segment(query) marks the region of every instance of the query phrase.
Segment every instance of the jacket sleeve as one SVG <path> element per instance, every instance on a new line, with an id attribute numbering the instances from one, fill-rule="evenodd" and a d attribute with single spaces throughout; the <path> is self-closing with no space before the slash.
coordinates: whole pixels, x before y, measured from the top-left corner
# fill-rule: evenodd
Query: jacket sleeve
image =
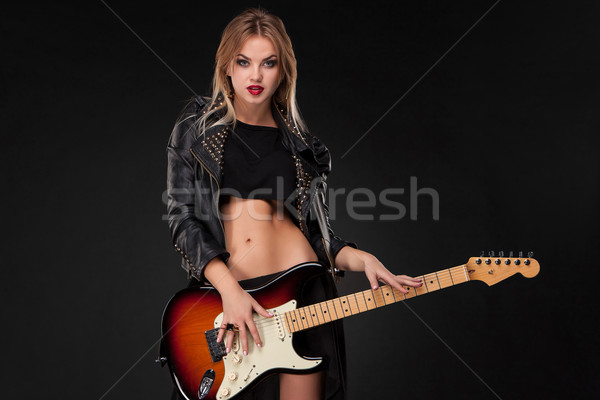
<path id="1" fill-rule="evenodd" d="M 310 140 L 317 164 L 318 171 L 322 178 L 325 182 L 331 170 L 331 158 L 328 148 L 315 136 L 309 135 Z M 329 209 L 327 203 L 327 199 L 324 200 L 324 208 L 331 244 L 332 259 L 331 262 L 333 263 L 338 252 L 345 246 L 350 246 L 357 249 L 357 244 L 353 242 L 344 240 L 340 237 L 335 235 L 331 227 L 329 216 Z M 321 240 L 323 236 L 316 218 L 311 218 L 310 223 L 309 230 L 311 234 L 313 248 L 319 248 L 324 247 L 322 240 Z"/>
<path id="2" fill-rule="evenodd" d="M 186 106 L 177 120 L 168 142 L 166 151 L 168 164 L 167 171 L 167 205 L 168 223 L 174 248 L 182 255 L 182 266 L 188 273 L 188 277 L 192 276 L 202 282 L 206 282 L 203 271 L 207 263 L 216 256 L 221 256 L 225 263 L 230 255 L 217 241 L 210 232 L 205 221 L 197 216 L 194 209 L 196 188 L 195 175 L 196 161 L 190 151 L 195 136 L 194 132 L 196 116 L 205 104 L 201 99 L 199 104 L 197 100 L 192 99 Z"/>

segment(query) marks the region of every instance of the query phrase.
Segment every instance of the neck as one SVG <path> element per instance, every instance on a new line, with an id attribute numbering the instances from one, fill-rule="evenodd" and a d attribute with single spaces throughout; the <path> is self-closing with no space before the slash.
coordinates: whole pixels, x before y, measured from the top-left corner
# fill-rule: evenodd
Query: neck
<path id="1" fill-rule="evenodd" d="M 307 329 L 333 321 L 411 298 L 423 295 L 448 287 L 469 281 L 466 264 L 417 277 L 422 279 L 424 283 L 420 288 L 405 287 L 409 292 L 405 294 L 388 285 L 381 286 L 377 291 L 371 289 L 299 308 L 285 313 L 285 324 L 289 332 L 295 332 Z"/>
<path id="2" fill-rule="evenodd" d="M 276 126 L 276 124 L 271 109 L 271 98 L 259 104 L 248 103 L 235 96 L 233 100 L 233 104 L 237 119 L 245 123 L 253 125 Z"/>

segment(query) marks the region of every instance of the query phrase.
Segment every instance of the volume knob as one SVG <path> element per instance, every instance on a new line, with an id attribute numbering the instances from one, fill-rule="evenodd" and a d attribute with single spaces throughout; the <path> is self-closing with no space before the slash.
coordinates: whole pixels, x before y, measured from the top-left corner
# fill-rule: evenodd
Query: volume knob
<path id="1" fill-rule="evenodd" d="M 219 395 L 223 397 L 225 397 L 229 396 L 230 392 L 230 389 L 226 387 L 224 387 L 219 390 Z"/>
<path id="2" fill-rule="evenodd" d="M 237 372 L 233 371 L 228 374 L 228 379 L 231 381 L 235 381 L 238 377 L 238 376 Z"/>
<path id="3" fill-rule="evenodd" d="M 232 360 L 234 364 L 240 364 L 242 360 L 242 357 L 237 354 L 234 353 L 232 357 Z"/>

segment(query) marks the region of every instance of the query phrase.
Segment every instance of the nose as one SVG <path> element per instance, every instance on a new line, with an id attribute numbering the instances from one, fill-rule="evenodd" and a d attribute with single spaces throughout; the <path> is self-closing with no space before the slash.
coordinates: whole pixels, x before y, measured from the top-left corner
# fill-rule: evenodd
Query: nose
<path id="1" fill-rule="evenodd" d="M 256 66 L 252 69 L 252 73 L 250 78 L 252 81 L 259 82 L 262 80 L 262 73 L 260 67 L 261 66 Z"/>

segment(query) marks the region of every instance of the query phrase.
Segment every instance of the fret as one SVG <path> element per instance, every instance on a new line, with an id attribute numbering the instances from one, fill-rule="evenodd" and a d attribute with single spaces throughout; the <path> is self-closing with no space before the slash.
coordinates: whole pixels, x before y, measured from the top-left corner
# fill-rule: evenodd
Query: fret
<path id="1" fill-rule="evenodd" d="M 371 310 L 377 308 L 373 298 L 372 291 L 373 290 L 369 289 L 364 291 L 363 292 L 363 296 L 364 296 L 368 306 L 369 310 Z"/>
<path id="2" fill-rule="evenodd" d="M 422 279 L 424 283 L 421 287 L 414 288 L 416 295 L 420 295 L 427 294 L 428 292 L 427 286 L 425 282 L 424 276 L 422 276 L 418 278 L 421 279 Z"/>
<path id="3" fill-rule="evenodd" d="M 333 314 L 331 317 L 332 319 L 334 315 L 335 317 L 335 319 L 340 319 L 340 316 L 339 316 L 335 307 L 335 301 L 331 300 L 330 299 L 327 303 L 327 307 L 331 307 L 329 308 L 333 309 Z"/>
<path id="4" fill-rule="evenodd" d="M 455 282 L 457 284 L 466 282 L 465 276 L 463 272 L 461 267 L 457 267 L 459 268 L 453 268 L 452 270 L 452 274 L 453 282 Z"/>
<path id="5" fill-rule="evenodd" d="M 291 315 L 293 326 L 295 330 L 296 331 L 300 330 L 300 324 L 298 321 L 298 316 L 296 308 L 295 310 L 292 310 Z"/>
<path id="6" fill-rule="evenodd" d="M 442 289 L 442 286 L 439 280 L 439 278 L 437 272 L 434 272 L 438 285 L 438 288 L 441 289 Z"/>
<path id="7" fill-rule="evenodd" d="M 439 290 L 440 288 L 439 283 L 435 274 L 428 274 L 423 276 L 424 281 L 428 283 L 428 288 L 429 292 L 433 292 Z"/>
<path id="8" fill-rule="evenodd" d="M 338 299 L 333 300 L 333 304 L 335 308 L 336 314 L 339 318 L 342 318 L 346 315 L 343 313 L 343 309 L 341 303 L 341 302 L 338 297 Z"/>
<path id="9" fill-rule="evenodd" d="M 391 291 L 392 293 L 391 286 L 387 285 L 380 287 L 380 291 L 382 291 L 382 296 L 386 305 L 394 303 L 393 296 L 390 296 Z"/>
<path id="10" fill-rule="evenodd" d="M 375 308 L 371 300 L 366 300 L 370 297 L 367 297 L 369 290 L 366 290 L 361 292 L 363 299 L 364 302 L 367 309 L 368 310 Z"/>
<path id="11" fill-rule="evenodd" d="M 442 288 L 453 286 L 453 283 L 450 275 L 448 270 L 442 270 L 444 271 L 439 271 L 437 274 L 440 279 L 441 279 L 442 283 Z"/>
<path id="12" fill-rule="evenodd" d="M 310 305 L 309 307 L 309 311 L 311 314 L 312 319 L 314 323 L 315 318 L 316 320 L 316 325 L 320 325 L 323 323 L 321 319 L 319 318 L 319 314 L 315 307 L 315 305 Z"/>
<path id="13" fill-rule="evenodd" d="M 308 305 L 307 307 L 303 307 L 304 312 L 306 317 L 306 320 L 311 328 L 312 327 L 314 326 L 319 324 L 318 323 L 316 324 L 315 323 L 311 313 L 310 308 Z"/>
<path id="14" fill-rule="evenodd" d="M 346 296 L 339 298 L 341 299 L 341 303 L 340 305 L 342 308 L 344 315 L 345 316 L 349 316 L 353 314 L 349 305 L 347 296 Z"/>
<path id="15" fill-rule="evenodd" d="M 330 315 L 334 321 L 338 319 L 343 318 L 338 315 L 335 305 L 337 299 L 335 299 L 327 301 L 327 304 Z"/>
<path id="16" fill-rule="evenodd" d="M 449 275 L 452 282 L 452 286 L 453 285 L 455 284 L 453 279 L 452 276 L 452 271 L 449 269 L 447 269 Z"/>
<path id="17" fill-rule="evenodd" d="M 377 307 L 381 307 L 385 306 L 385 301 L 381 293 L 381 286 L 380 288 L 376 290 L 372 290 L 373 294 L 373 299 L 375 299 L 375 304 Z"/>
<path id="18" fill-rule="evenodd" d="M 325 302 L 318 303 L 319 305 L 320 311 L 325 323 L 330 322 L 331 322 L 331 318 L 327 312 L 327 311 L 323 309 L 323 306 Z"/>
<path id="19" fill-rule="evenodd" d="M 361 308 L 358 302 L 357 295 L 355 292 L 352 296 L 353 299 L 356 305 L 357 313 L 359 313 L 365 311 L 367 311 L 362 309 Z"/>
<path id="20" fill-rule="evenodd" d="M 286 323 L 288 331 L 292 332 L 296 330 L 292 324 L 291 323 L 290 313 L 289 312 L 285 312 L 287 313 L 284 313 Z"/>
<path id="21" fill-rule="evenodd" d="M 300 320 L 304 328 L 310 327 L 307 320 L 306 321 L 306 316 L 304 310 L 304 308 L 300 308 L 299 310 L 298 308 L 298 313 L 300 316 Z"/>
<path id="22" fill-rule="evenodd" d="M 396 293 L 395 295 L 396 289 L 393 287 L 391 287 L 392 297 L 393 295 L 393 301 L 396 302 L 398 301 L 396 297 Z"/>
<path id="23" fill-rule="evenodd" d="M 427 293 L 431 292 L 430 291 L 427 283 L 427 279 L 424 274 L 418 279 L 421 279 L 423 283 L 424 284 L 420 287 L 425 287 Z"/>
<path id="24" fill-rule="evenodd" d="M 406 294 L 396 289 L 394 289 L 394 292 L 397 297 L 397 298 L 399 298 L 398 302 L 399 301 L 406 300 Z"/>
<path id="25" fill-rule="evenodd" d="M 409 287 L 410 286 L 405 286 L 405 289 L 409 292 L 405 294 L 405 298 L 408 299 L 412 298 L 417 296 L 417 292 L 416 292 L 415 288 Z"/>

